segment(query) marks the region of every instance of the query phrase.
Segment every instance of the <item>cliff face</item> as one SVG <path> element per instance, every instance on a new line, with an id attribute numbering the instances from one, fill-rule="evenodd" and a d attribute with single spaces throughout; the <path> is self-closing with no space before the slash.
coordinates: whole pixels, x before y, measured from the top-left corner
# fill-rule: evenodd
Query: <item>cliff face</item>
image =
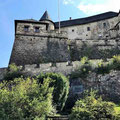
<path id="1" fill-rule="evenodd" d="M 94 73 L 89 74 L 87 78 L 86 79 L 82 79 L 80 78 L 71 80 L 71 92 L 72 96 L 73 94 L 75 95 L 76 93 L 79 97 L 84 90 L 93 89 L 97 90 L 103 97 L 103 98 L 111 100 L 115 102 L 118 102 L 120 98 L 120 71 L 112 71 L 108 74 L 102 75 L 97 75 Z"/>

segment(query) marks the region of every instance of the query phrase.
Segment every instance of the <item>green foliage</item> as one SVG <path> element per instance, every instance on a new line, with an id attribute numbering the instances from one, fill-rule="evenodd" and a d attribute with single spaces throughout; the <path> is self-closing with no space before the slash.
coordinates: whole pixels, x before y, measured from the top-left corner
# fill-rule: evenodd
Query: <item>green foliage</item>
<path id="1" fill-rule="evenodd" d="M 2 118 L 2 120 L 45 120 L 45 116 L 48 115 L 54 110 L 52 106 L 52 96 L 53 88 L 49 87 L 49 80 L 48 78 L 44 79 L 44 83 L 39 85 L 35 79 L 26 78 L 25 80 L 22 78 L 17 78 L 13 81 L 9 82 L 0 84 L 0 118 Z"/>
<path id="2" fill-rule="evenodd" d="M 72 73 L 70 77 L 73 78 L 78 78 L 78 77 L 82 78 L 86 78 L 87 76 L 92 70 L 93 69 L 91 64 L 87 57 L 83 57 L 80 62 L 81 62 L 81 66 L 73 72 Z"/>
<path id="3" fill-rule="evenodd" d="M 14 64 L 10 64 L 8 68 L 8 70 L 5 76 L 4 75 L 4 80 L 11 81 L 9 80 L 14 80 L 14 78 L 18 78 L 22 75 L 21 71 L 22 70 L 18 67 L 13 63 Z"/>
<path id="4" fill-rule="evenodd" d="M 119 55 L 117 56 L 113 56 L 112 60 L 111 65 L 114 70 L 120 70 L 120 56 Z"/>
<path id="5" fill-rule="evenodd" d="M 120 118 L 120 107 L 117 107 L 114 103 L 110 102 L 103 101 L 102 98 L 96 96 L 95 92 L 91 91 L 90 95 L 87 95 L 84 99 L 78 100 L 72 110 L 72 112 L 70 116 L 70 120 L 119 120 Z"/>
<path id="6" fill-rule="evenodd" d="M 67 99 L 69 91 L 69 81 L 64 75 L 55 73 L 50 73 L 42 74 L 42 73 L 37 77 L 40 83 L 43 83 L 45 78 L 49 78 L 50 82 L 50 87 L 54 87 L 53 96 L 53 100 L 54 104 L 56 104 L 57 111 L 58 110 L 60 110 L 60 112 L 63 108 Z"/>
<path id="7" fill-rule="evenodd" d="M 98 63 L 94 66 L 94 64 L 89 61 L 87 57 L 83 57 L 80 62 L 81 62 L 81 65 L 75 70 L 71 73 L 70 77 L 71 79 L 76 78 L 85 78 L 90 74 L 88 73 L 95 72 L 97 74 L 103 74 L 101 75 L 108 74 L 109 74 L 111 70 L 120 70 L 120 55 L 116 56 L 112 56 L 114 57 L 112 58 L 107 62 L 103 62 L 103 60 Z"/>
<path id="8" fill-rule="evenodd" d="M 102 75 L 110 73 L 111 69 L 112 69 L 110 64 L 108 63 L 104 63 L 102 60 L 101 63 L 100 61 L 95 69 L 96 74 L 104 74 Z"/>

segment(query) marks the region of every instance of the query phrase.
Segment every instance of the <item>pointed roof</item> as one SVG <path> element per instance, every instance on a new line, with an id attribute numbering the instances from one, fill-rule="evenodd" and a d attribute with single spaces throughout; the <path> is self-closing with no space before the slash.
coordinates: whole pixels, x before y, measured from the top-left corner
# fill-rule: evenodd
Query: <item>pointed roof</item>
<path id="1" fill-rule="evenodd" d="M 45 12 L 41 18 L 40 21 L 47 20 L 51 21 L 51 17 L 50 19 L 48 12 L 46 10 Z"/>

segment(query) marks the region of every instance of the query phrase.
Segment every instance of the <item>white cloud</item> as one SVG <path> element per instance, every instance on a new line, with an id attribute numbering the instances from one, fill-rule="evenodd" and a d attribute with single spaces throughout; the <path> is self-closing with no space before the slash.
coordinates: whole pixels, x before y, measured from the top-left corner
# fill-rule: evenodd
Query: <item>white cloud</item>
<path id="1" fill-rule="evenodd" d="M 88 0 L 84 0 L 84 2 L 80 2 L 78 6 L 77 7 L 78 9 L 82 11 L 86 14 L 89 15 L 93 15 L 93 14 L 105 12 L 109 11 L 113 11 L 118 12 L 120 8 L 119 4 L 120 6 L 120 0 L 104 0 L 104 2 L 103 3 L 99 3 L 98 1 L 98 3 L 96 2 L 94 3 L 95 0 L 91 0 L 91 2 L 89 1 L 88 3 Z"/>
<path id="2" fill-rule="evenodd" d="M 74 4 L 74 0 L 63 0 L 63 4 L 67 5 L 70 4 Z"/>

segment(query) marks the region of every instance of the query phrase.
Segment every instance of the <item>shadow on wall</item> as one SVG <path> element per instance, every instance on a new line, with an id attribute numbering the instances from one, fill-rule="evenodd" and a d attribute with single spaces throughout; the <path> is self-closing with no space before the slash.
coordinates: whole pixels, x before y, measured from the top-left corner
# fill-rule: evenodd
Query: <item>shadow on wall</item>
<path id="1" fill-rule="evenodd" d="M 81 48 L 77 48 L 79 47 L 76 45 L 75 45 L 71 47 L 70 46 L 70 51 L 71 61 L 75 61 L 78 60 L 78 61 L 85 56 L 89 58 L 90 59 L 100 59 L 107 60 L 105 59 L 110 58 L 114 56 L 115 55 L 119 55 L 120 53 L 120 47 L 118 46 L 114 46 L 110 48 L 110 49 L 106 47 L 106 49 L 103 45 L 104 49 L 102 49 L 102 45 L 100 49 L 100 46 L 96 45 L 92 45 L 90 46 L 84 43 Z"/>

